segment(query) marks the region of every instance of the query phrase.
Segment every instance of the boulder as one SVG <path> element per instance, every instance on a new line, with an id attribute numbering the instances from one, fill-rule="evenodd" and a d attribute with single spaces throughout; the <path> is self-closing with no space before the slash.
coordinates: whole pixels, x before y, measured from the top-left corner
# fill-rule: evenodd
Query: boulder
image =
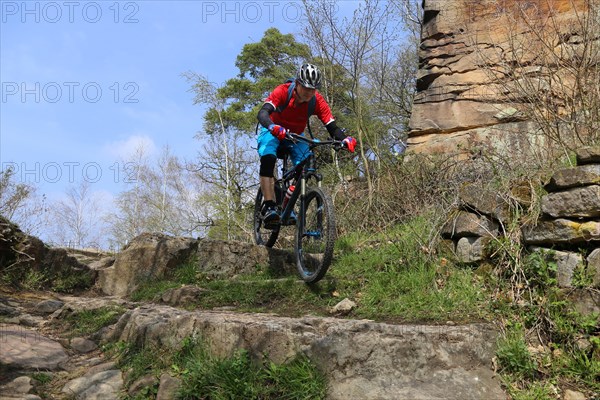
<path id="1" fill-rule="evenodd" d="M 600 288 L 600 248 L 597 248 L 590 252 L 587 258 L 588 269 L 592 271 L 593 275 L 593 284 L 596 288 Z"/>
<path id="2" fill-rule="evenodd" d="M 234 277 L 238 275 L 251 273 L 268 266 L 274 272 L 284 273 L 295 272 L 295 261 L 292 252 L 272 249 L 244 242 L 174 237 L 158 234 L 142 234 L 136 238 L 121 252 L 117 254 L 113 264 L 98 270 L 99 276 L 99 285 L 105 294 L 117 296 L 128 296 L 143 282 L 153 279 L 165 279 L 181 264 L 188 262 L 196 265 L 198 273 L 210 277 Z M 180 300 L 170 299 L 162 300 L 171 303 Z"/>
<path id="3" fill-rule="evenodd" d="M 189 238 L 174 237 L 166 235 L 145 233 L 133 239 L 115 258 L 114 264 L 110 267 L 99 270 L 99 284 L 104 294 L 119 296 L 126 296 L 133 292 L 142 282 L 152 279 L 159 279 L 163 278 L 181 264 L 189 261 L 196 251 L 198 246 L 198 240 Z"/>
<path id="4" fill-rule="evenodd" d="M 64 305 L 64 302 L 57 300 L 52 299 L 49 299 L 41 301 L 35 305 L 35 311 L 38 313 L 45 314 L 49 314 L 53 313 L 59 309 Z"/>
<path id="5" fill-rule="evenodd" d="M 31 271 L 40 271 L 46 278 L 45 289 L 50 284 L 76 276 L 77 283 L 66 289 L 71 290 L 88 288 L 94 284 L 97 274 L 86 265 L 79 262 L 76 258 L 69 256 L 66 250 L 58 248 L 51 248 L 47 246 L 38 238 L 25 234 L 15 225 L 0 215 L 0 274 L 10 268 L 14 272 L 24 275 Z"/>
<path id="6" fill-rule="evenodd" d="M 88 353 L 97 349 L 98 347 L 94 341 L 84 338 L 78 337 L 80 338 L 75 338 L 71 339 L 70 344 L 71 348 L 79 353 Z"/>
<path id="7" fill-rule="evenodd" d="M 159 388 L 157 393 L 156 400 L 169 400 L 174 399 L 182 384 L 181 379 L 174 377 L 167 373 L 163 373 L 160 378 Z"/>
<path id="8" fill-rule="evenodd" d="M 461 201 L 469 208 L 475 210 L 480 213 L 491 217 L 502 222 L 508 221 L 511 215 L 509 202 L 498 194 L 498 193 L 481 187 L 481 185 L 467 184 L 460 188 L 459 195 Z"/>
<path id="9" fill-rule="evenodd" d="M 14 317 L 20 314 L 20 311 L 15 307 L 0 302 L 0 316 L 7 317 Z"/>
<path id="10" fill-rule="evenodd" d="M 460 262 L 469 263 L 480 261 L 484 260 L 488 255 L 487 246 L 491 239 L 490 237 L 462 237 L 457 242 L 455 252 L 457 257 Z"/>
<path id="11" fill-rule="evenodd" d="M 16 378 L 7 384 L 0 387 L 0 399 L 3 399 L 5 394 L 8 395 L 24 395 L 29 393 L 33 387 L 31 378 L 27 376 L 21 376 Z"/>
<path id="12" fill-rule="evenodd" d="M 119 398 L 120 392 L 123 386 L 123 378 L 120 370 L 108 370 L 91 375 L 86 374 L 82 377 L 70 381 L 63 387 L 62 391 L 65 395 L 78 400 L 93 400 L 114 399 Z"/>
<path id="13" fill-rule="evenodd" d="M 173 306 L 183 306 L 183 307 L 197 304 L 206 290 L 193 285 L 186 285 L 176 288 L 168 289 L 161 295 L 159 300 L 164 303 Z"/>
<path id="14" fill-rule="evenodd" d="M 233 241 L 211 240 L 204 239 L 199 241 L 196 254 L 199 271 L 205 275 L 216 277 L 221 276 L 234 277 L 240 274 L 244 274 L 256 272 L 258 267 L 267 265 L 269 261 L 269 253 L 266 247 L 243 242 Z"/>
<path id="15" fill-rule="evenodd" d="M 128 395 L 134 399 L 139 394 L 141 398 L 141 391 L 148 388 L 153 388 L 158 382 L 157 377 L 152 374 L 146 375 L 141 377 L 135 381 L 131 383 L 127 391 Z"/>
<path id="16" fill-rule="evenodd" d="M 345 298 L 334 306 L 330 311 L 331 314 L 345 315 L 351 312 L 357 305 L 355 302 L 347 298 Z"/>

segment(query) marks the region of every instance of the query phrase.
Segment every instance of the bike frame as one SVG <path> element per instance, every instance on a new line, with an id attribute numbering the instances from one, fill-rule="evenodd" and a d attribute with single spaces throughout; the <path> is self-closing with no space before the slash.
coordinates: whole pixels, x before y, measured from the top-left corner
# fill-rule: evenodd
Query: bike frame
<path id="1" fill-rule="evenodd" d="M 278 179 L 281 183 L 282 196 L 291 184 L 295 185 L 295 189 L 287 203 L 281 214 L 281 225 L 289 225 L 289 219 L 298 199 L 300 199 L 300 214 L 304 212 L 303 205 L 303 199 L 306 193 L 307 188 L 306 183 L 310 178 L 316 179 L 317 187 L 321 187 L 322 179 L 322 175 L 317 172 L 316 159 L 312 149 L 319 146 L 328 145 L 341 148 L 342 144 L 340 141 L 334 140 L 321 141 L 307 138 L 305 136 L 289 133 L 287 138 L 293 141 L 301 141 L 309 145 L 310 154 L 302 162 L 290 169 L 286 169 L 290 155 L 286 153 L 283 158 L 282 177 Z"/>

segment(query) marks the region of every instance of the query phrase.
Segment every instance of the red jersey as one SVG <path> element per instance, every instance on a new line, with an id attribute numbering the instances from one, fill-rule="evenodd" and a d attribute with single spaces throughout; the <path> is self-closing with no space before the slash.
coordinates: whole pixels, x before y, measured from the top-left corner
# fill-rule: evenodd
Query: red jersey
<path id="1" fill-rule="evenodd" d="M 281 113 L 275 112 L 271 113 L 270 116 L 274 124 L 280 125 L 294 133 L 300 134 L 304 132 L 308 121 L 308 102 L 296 105 L 296 93 L 294 91 L 288 105 Z M 321 94 L 318 91 L 315 93 L 316 99 L 314 114 L 326 125 L 335 120 L 327 103 Z M 266 98 L 265 103 L 269 103 L 276 108 L 285 104 L 288 96 L 288 90 L 291 83 L 286 83 L 276 87 L 270 95 Z"/>

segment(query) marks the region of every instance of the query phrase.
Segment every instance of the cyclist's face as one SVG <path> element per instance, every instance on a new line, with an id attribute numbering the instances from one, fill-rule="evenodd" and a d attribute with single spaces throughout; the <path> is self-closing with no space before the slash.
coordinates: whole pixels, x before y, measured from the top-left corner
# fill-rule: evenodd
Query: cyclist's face
<path id="1" fill-rule="evenodd" d="M 296 90 L 300 103 L 308 102 L 311 98 L 315 95 L 316 89 L 307 88 L 301 85 L 302 84 L 297 84 L 296 89 Z"/>

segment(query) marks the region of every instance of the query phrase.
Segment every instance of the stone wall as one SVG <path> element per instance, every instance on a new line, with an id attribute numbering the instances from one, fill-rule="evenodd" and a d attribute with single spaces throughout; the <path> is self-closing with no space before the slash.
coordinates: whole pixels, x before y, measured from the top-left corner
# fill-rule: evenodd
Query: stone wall
<path id="1" fill-rule="evenodd" d="M 541 198 L 541 208 L 542 214 L 538 219 L 523 224 L 521 228 L 521 240 L 523 245 L 530 252 L 540 252 L 549 261 L 555 262 L 557 266 L 556 280 L 560 287 L 569 288 L 573 286 L 574 273 L 578 268 L 591 276 L 595 287 L 600 287 L 600 147 L 593 148 L 589 147 L 577 151 L 577 166 L 557 171 L 545 186 L 547 193 Z M 507 233 L 507 225 L 516 219 L 509 202 L 499 194 L 483 190 L 479 187 L 467 186 L 461 190 L 461 206 L 441 230 L 442 237 L 446 238 L 460 261 L 468 263 L 484 262 L 490 255 L 489 242 Z"/>
<path id="2" fill-rule="evenodd" d="M 586 9 L 588 0 L 423 0 L 424 24 L 422 29 L 416 92 L 410 123 L 409 151 L 421 153 L 462 153 L 482 144 L 504 146 L 514 149 L 527 147 L 525 133 L 535 131 L 536 126 L 522 113 L 518 104 L 524 101 L 520 89 L 525 78 L 543 85 L 549 68 L 558 68 L 542 56 L 544 46 L 537 35 L 539 31 L 548 30 L 557 38 L 552 54 L 578 54 L 582 45 L 577 20 Z"/>

